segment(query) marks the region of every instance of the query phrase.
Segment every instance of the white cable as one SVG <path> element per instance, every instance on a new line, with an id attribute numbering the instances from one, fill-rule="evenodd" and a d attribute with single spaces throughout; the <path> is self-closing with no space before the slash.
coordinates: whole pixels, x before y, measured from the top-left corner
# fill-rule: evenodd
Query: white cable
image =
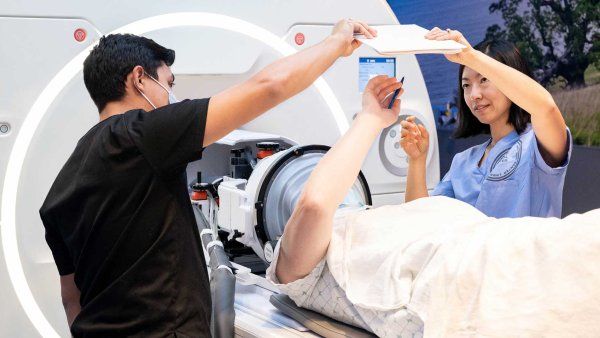
<path id="1" fill-rule="evenodd" d="M 209 251 L 211 247 L 217 245 L 222 247 L 223 248 L 224 248 L 223 243 L 218 240 L 214 240 L 210 242 L 207 245 L 206 250 Z"/>
<path id="2" fill-rule="evenodd" d="M 224 269 L 228 270 L 232 275 L 233 273 L 233 272 L 230 267 L 229 267 L 225 265 L 220 265 L 216 268 L 219 269 Z"/>
<path id="3" fill-rule="evenodd" d="M 213 229 L 203 229 L 200 233 L 200 235 L 201 237 L 206 234 L 209 234 L 214 237 L 212 230 Z"/>

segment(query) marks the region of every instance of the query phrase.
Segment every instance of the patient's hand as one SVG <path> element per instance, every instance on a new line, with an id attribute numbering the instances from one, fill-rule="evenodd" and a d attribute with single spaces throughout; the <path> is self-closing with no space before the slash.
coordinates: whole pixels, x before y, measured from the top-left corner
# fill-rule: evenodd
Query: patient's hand
<path id="1" fill-rule="evenodd" d="M 403 121 L 401 121 L 402 130 L 401 131 L 401 139 L 400 144 L 408 156 L 410 160 L 414 160 L 425 159 L 429 148 L 429 135 L 424 126 L 416 123 L 414 116 L 410 116 Z"/>
<path id="2" fill-rule="evenodd" d="M 384 75 L 380 75 L 373 78 L 368 82 L 363 93 L 362 104 L 363 109 L 359 116 L 367 116 L 376 120 L 382 129 L 387 127 L 396 122 L 399 114 L 401 100 L 399 99 L 403 92 L 402 85 L 395 77 L 389 77 Z M 393 95 L 393 93 L 396 89 L 400 89 L 400 92 L 395 101 L 391 109 L 387 108 Z"/>
<path id="3" fill-rule="evenodd" d="M 458 42 L 466 47 L 460 52 L 455 54 L 445 54 L 445 56 L 449 61 L 465 65 L 464 64 L 467 62 L 468 57 L 474 50 L 464 36 L 459 31 L 450 29 L 442 30 L 435 26 L 432 30 L 425 35 L 425 38 L 432 40 L 436 40 L 440 41 L 447 40 L 452 40 Z"/>

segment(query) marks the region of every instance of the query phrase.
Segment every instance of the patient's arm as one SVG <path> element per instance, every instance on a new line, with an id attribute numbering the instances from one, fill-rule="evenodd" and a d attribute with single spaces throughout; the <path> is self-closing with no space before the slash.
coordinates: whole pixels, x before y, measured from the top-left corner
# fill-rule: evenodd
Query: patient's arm
<path id="1" fill-rule="evenodd" d="M 280 249 L 276 273 L 278 280 L 282 283 L 289 283 L 305 276 L 311 272 L 326 253 L 330 240 L 334 213 L 355 181 L 364 160 L 373 142 L 382 129 L 390 125 L 396 121 L 400 108 L 400 99 L 395 102 L 392 109 L 386 109 L 391 98 L 386 96 L 402 86 L 396 79 L 385 76 L 379 76 L 370 80 L 363 95 L 363 110 L 356 118 L 350 128 L 320 161 L 311 175 L 286 226 Z"/>

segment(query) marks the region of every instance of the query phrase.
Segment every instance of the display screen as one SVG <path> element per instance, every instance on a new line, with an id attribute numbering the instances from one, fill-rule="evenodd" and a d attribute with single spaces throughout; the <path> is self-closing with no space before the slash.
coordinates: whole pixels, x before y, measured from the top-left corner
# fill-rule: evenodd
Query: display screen
<path id="1" fill-rule="evenodd" d="M 390 77 L 396 77 L 396 59 L 392 57 L 393 58 L 369 57 L 359 57 L 359 91 L 363 92 L 366 85 L 371 78 L 380 75 L 386 75 Z"/>

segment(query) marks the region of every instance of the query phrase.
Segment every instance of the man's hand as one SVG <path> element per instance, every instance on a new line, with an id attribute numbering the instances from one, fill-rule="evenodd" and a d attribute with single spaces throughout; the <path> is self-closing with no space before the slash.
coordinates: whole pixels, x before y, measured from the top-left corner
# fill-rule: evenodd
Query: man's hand
<path id="1" fill-rule="evenodd" d="M 429 134 L 423 125 L 416 124 L 414 116 L 410 116 L 403 121 L 401 121 L 402 130 L 401 131 L 401 139 L 400 144 L 402 148 L 406 153 L 411 161 L 425 159 L 429 148 Z"/>
<path id="2" fill-rule="evenodd" d="M 377 31 L 369 26 L 369 25 L 361 21 L 352 19 L 341 19 L 334 27 L 331 36 L 340 39 L 343 43 L 342 56 L 349 56 L 361 45 L 360 41 L 356 40 L 354 36 L 355 34 L 359 34 L 363 35 L 367 38 L 372 38 L 377 35 Z"/>
<path id="3" fill-rule="evenodd" d="M 398 98 L 403 94 L 402 84 L 394 77 L 389 77 L 385 75 L 380 75 L 371 79 L 367 84 L 363 93 L 362 106 L 362 111 L 358 117 L 367 116 L 373 117 L 376 120 L 382 129 L 387 127 L 396 122 L 399 114 L 401 100 Z M 393 95 L 392 94 L 396 89 L 400 89 L 400 92 L 393 104 L 391 110 L 387 108 Z"/>
<path id="4" fill-rule="evenodd" d="M 80 313 L 81 309 L 80 302 L 80 292 L 74 281 L 74 275 L 72 272 L 71 274 L 60 277 L 61 291 L 61 296 L 64 309 L 67 317 L 68 325 L 71 326 L 76 316 Z"/>

